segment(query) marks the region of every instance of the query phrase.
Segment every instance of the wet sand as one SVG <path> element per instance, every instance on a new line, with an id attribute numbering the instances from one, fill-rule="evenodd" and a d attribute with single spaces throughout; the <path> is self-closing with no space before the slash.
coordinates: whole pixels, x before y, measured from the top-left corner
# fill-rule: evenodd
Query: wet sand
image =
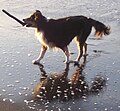
<path id="1" fill-rule="evenodd" d="M 28 1 L 23 1 L 18 4 L 14 1 L 10 1 L 2 0 L 1 3 L 0 9 L 7 9 L 15 15 L 22 19 L 27 16 L 35 9 L 40 9 L 47 16 L 56 18 L 69 15 L 74 15 L 81 14 L 85 15 L 90 16 L 105 23 L 110 25 L 112 30 L 110 35 L 102 38 L 101 40 L 94 39 L 94 29 L 87 41 L 88 45 L 88 55 L 86 60 L 86 64 L 83 69 L 80 73 L 84 78 L 84 82 L 88 85 L 88 89 L 87 93 L 76 96 L 64 101 L 59 99 L 50 100 L 36 99 L 32 94 L 33 91 L 41 81 L 42 73 L 37 65 L 33 65 L 31 61 L 37 57 L 41 46 L 34 36 L 34 32 L 31 28 L 29 29 L 20 26 L 18 23 L 11 19 L 1 12 L 0 13 L 0 61 L 1 65 L 0 70 L 1 74 L 0 83 L 0 111 L 80 111 L 116 111 L 120 111 L 120 80 L 119 82 L 120 76 L 120 36 L 119 38 L 120 33 L 119 28 L 120 30 L 120 13 L 119 2 L 115 2 L 112 0 L 108 2 L 102 1 L 96 2 L 98 1 L 93 0 L 93 2 L 88 1 L 84 1 L 78 5 L 78 1 L 74 2 L 63 2 L 63 4 L 58 4 L 60 1 L 55 2 L 51 1 L 48 5 L 44 2 L 40 4 L 40 1 L 33 1 L 34 5 L 32 3 L 28 3 Z M 62 51 L 54 52 L 50 50 L 46 53 L 44 59 L 40 62 L 44 65 L 44 69 L 49 77 L 56 74 L 61 75 L 65 72 L 64 55 Z M 90 92 L 92 86 L 92 82 L 96 76 L 102 77 L 106 81 L 102 88 L 98 93 Z M 67 74 L 68 79 L 72 78 L 75 73 L 77 69 L 73 64 L 70 64 Z M 73 41 L 69 47 L 69 48 L 72 53 L 75 53 L 70 58 L 75 59 L 77 55 L 77 47 Z M 109 3 L 112 4 L 111 7 L 107 7 Z M 95 3 L 95 6 L 92 4 Z M 40 5 L 36 5 L 39 3 Z M 56 3 L 56 5 L 52 4 Z M 77 89 L 81 89 L 80 87 Z"/>

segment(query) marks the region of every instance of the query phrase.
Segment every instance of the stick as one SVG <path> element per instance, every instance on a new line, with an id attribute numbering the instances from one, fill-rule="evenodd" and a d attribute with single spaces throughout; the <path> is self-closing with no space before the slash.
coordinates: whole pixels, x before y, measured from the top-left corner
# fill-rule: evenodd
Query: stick
<path id="1" fill-rule="evenodd" d="M 14 16 L 9 13 L 3 9 L 2 11 L 10 17 L 17 21 L 18 22 L 23 26 L 25 26 L 27 24 L 23 22 Z"/>

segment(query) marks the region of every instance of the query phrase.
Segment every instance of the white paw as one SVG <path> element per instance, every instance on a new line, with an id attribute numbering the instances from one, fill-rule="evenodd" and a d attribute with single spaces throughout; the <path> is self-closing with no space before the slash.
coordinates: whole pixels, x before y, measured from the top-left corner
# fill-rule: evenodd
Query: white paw
<path id="1" fill-rule="evenodd" d="M 71 62 L 69 61 L 64 61 L 65 64 L 69 64 Z"/>
<path id="2" fill-rule="evenodd" d="M 35 64 L 39 64 L 41 62 L 38 60 L 33 60 L 32 63 Z"/>

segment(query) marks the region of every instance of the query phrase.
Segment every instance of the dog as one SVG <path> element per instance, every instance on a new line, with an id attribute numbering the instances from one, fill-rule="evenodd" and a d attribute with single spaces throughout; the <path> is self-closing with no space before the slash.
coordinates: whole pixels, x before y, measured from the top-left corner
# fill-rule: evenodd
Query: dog
<path id="1" fill-rule="evenodd" d="M 75 61 L 73 62 L 78 63 L 79 63 L 80 59 L 82 56 L 87 54 L 87 45 L 86 40 L 90 34 L 93 26 L 95 29 L 95 35 L 101 37 L 104 35 L 109 35 L 110 33 L 110 27 L 109 27 L 98 21 L 91 18 L 88 18 L 84 16 L 71 16 L 63 18 L 55 19 L 48 19 L 38 10 L 37 10 L 28 18 L 23 19 L 23 20 L 26 25 L 26 27 L 32 27 L 36 29 L 35 32 L 36 35 L 38 39 L 41 43 L 41 50 L 39 56 L 36 60 L 33 60 L 33 63 L 36 64 L 40 62 L 40 60 L 42 60 L 48 48 L 58 48 L 62 50 L 64 52 L 65 56 L 65 63 L 70 63 L 69 57 L 70 55 L 69 51 L 67 46 L 69 45 L 71 41 L 75 38 L 76 44 L 77 42 L 78 51 L 78 55 Z"/>

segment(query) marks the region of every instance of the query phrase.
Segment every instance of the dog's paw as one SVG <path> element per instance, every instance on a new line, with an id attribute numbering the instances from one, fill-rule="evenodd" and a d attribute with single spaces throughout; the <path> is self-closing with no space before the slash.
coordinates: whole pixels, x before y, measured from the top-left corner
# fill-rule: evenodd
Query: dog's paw
<path id="1" fill-rule="evenodd" d="M 69 61 L 62 61 L 66 64 L 69 64 L 71 62 Z"/>
<path id="2" fill-rule="evenodd" d="M 83 54 L 83 58 L 84 57 L 88 56 L 88 54 Z"/>
<path id="3" fill-rule="evenodd" d="M 32 63 L 36 65 L 39 65 L 41 63 L 37 60 L 33 60 Z"/>
<path id="4" fill-rule="evenodd" d="M 79 66 L 79 61 L 74 61 L 74 67 L 77 66 Z"/>

